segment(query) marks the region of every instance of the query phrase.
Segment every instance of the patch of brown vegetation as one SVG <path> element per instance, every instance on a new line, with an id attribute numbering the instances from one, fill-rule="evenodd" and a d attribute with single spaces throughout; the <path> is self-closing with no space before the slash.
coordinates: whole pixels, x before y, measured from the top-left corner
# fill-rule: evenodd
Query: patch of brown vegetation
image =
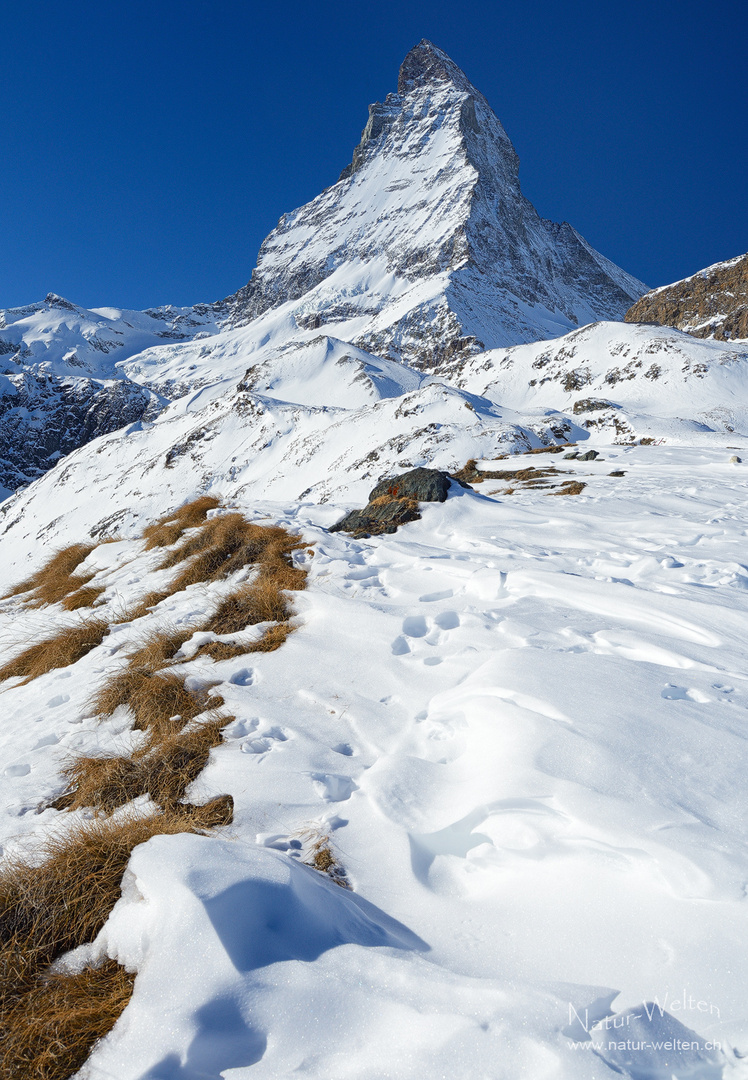
<path id="1" fill-rule="evenodd" d="M 128 1002 L 134 979 L 111 961 L 72 975 L 49 972 L 49 965 L 63 953 L 95 938 L 119 896 L 121 877 L 134 847 L 155 835 L 209 829 L 232 822 L 234 800 L 226 794 L 197 807 L 184 801 L 188 787 L 202 772 L 230 717 L 215 711 L 224 701 L 204 691 L 187 691 L 184 674 L 168 669 L 196 629 L 161 628 L 129 654 L 126 665 L 97 693 L 91 705 L 101 715 L 126 705 L 133 713 L 135 728 L 147 732 L 145 744 L 128 756 L 74 758 L 63 771 L 69 788 L 53 805 L 60 810 L 90 807 L 105 816 L 146 795 L 161 809 L 145 817 L 130 813 L 113 820 L 99 817 L 49 839 L 33 864 L 11 857 L 0 872 L 0 1021 L 4 1036 L 0 1054 L 0 1080 L 65 1080 L 82 1065 L 97 1040 L 109 1031 Z M 194 581 L 215 581 L 252 562 L 257 565 L 257 577 L 224 599 L 206 625 L 215 633 L 239 633 L 254 624 L 271 623 L 260 640 L 244 646 L 215 642 L 204 650 L 213 656 L 277 649 L 293 630 L 287 590 L 304 588 L 306 571 L 293 565 L 291 557 L 302 541 L 279 528 L 254 526 L 235 514 L 204 520 L 218 500 L 199 499 L 145 531 L 148 547 L 174 545 L 188 527 L 197 530 L 164 559 L 164 566 L 185 565 L 166 592 L 148 594 L 139 606 L 145 610 Z M 26 678 L 74 662 L 102 640 L 109 627 L 105 621 L 89 619 L 29 648 L 0 670 L 0 678 L 18 674 Z M 73 609 L 94 598 L 79 579 L 69 602 Z M 337 870 L 320 849 L 315 856 L 333 878 Z M 214 710 L 199 720 L 209 706 Z"/>
<path id="2" fill-rule="evenodd" d="M 486 480 L 518 481 L 524 483 L 532 483 L 561 472 L 555 466 L 551 465 L 541 468 L 531 466 L 517 470 L 478 470 L 476 459 L 469 459 L 466 464 L 458 473 L 452 474 L 455 478 L 470 484 L 480 483 Z M 559 452 L 567 447 L 561 446 L 549 452 Z M 542 452 L 548 452 L 546 447 Z M 537 451 L 527 451 L 532 454 Z"/>
<path id="3" fill-rule="evenodd" d="M 555 444 L 525 451 L 524 454 L 533 455 L 545 453 L 556 454 L 568 449 L 572 446 L 578 445 L 575 443 L 565 443 L 561 444 Z"/>
<path id="4" fill-rule="evenodd" d="M 85 586 L 69 594 L 61 601 L 63 609 L 71 611 L 85 608 L 92 607 L 94 603 L 106 590 L 104 586 Z"/>
<path id="5" fill-rule="evenodd" d="M 110 1031 L 128 1003 L 131 996 L 135 977 L 111 959 L 99 966 L 86 968 L 74 974 L 43 972 L 22 980 L 7 1002 L 0 1003 L 3 1039 L 0 1055 L 0 1080 L 66 1080 L 80 1069 L 97 1041 Z"/>
<path id="6" fill-rule="evenodd" d="M 179 730 L 209 707 L 219 707 L 223 700 L 218 697 L 209 698 L 206 691 L 199 693 L 188 691 L 185 687 L 185 677 L 168 671 L 151 671 L 146 668 L 128 668 L 115 677 L 92 699 L 91 706 L 98 714 L 108 715 L 120 706 L 128 706 L 134 715 L 134 729 L 148 732 L 153 740 L 160 740 Z"/>
<path id="7" fill-rule="evenodd" d="M 221 743 L 221 729 L 234 718 L 214 712 L 207 718 L 184 731 L 174 730 L 164 736 L 150 740 L 146 747 L 127 757 L 77 757 L 62 770 L 69 784 L 68 790 L 52 804 L 57 810 L 91 807 L 104 813 L 109 813 L 146 794 L 163 809 L 172 809 L 184 799 L 187 788 L 199 775 L 208 762 L 210 750 Z"/>
<path id="8" fill-rule="evenodd" d="M 234 803 L 225 796 L 201 807 L 186 806 L 145 817 L 127 816 L 115 821 L 95 821 L 78 825 L 72 832 L 51 837 L 38 854 L 42 857 L 32 865 L 19 858 L 7 858 L 0 874 L 0 1024 L 3 1034 L 0 1063 L 1 1080 L 44 1077 L 53 1080 L 65 1080 L 85 1060 L 96 1040 L 108 1031 L 127 1004 L 133 979 L 108 964 L 73 975 L 50 974 L 47 967 L 63 953 L 95 939 L 120 895 L 120 882 L 134 847 L 157 835 L 181 833 L 228 823 Z"/>
<path id="9" fill-rule="evenodd" d="M 290 634 L 294 632 L 295 628 L 287 623 L 280 623 L 268 628 L 259 640 L 240 644 L 221 642 L 215 642 L 207 643 L 198 650 L 197 655 L 207 655 L 217 661 L 234 658 L 250 653 L 275 651 L 282 645 Z"/>
<path id="10" fill-rule="evenodd" d="M 94 575 L 75 575 L 75 570 L 84 561 L 97 545 L 88 543 L 77 543 L 56 552 L 40 569 L 12 589 L 3 599 L 25 593 L 31 593 L 30 602 L 35 606 L 59 602 L 71 592 L 77 590 L 91 579 Z"/>
<path id="11" fill-rule="evenodd" d="M 574 481 L 569 481 L 559 488 L 558 489 L 548 493 L 548 496 L 556 496 L 575 495 L 579 494 L 585 489 L 586 485 L 584 482 Z"/>
<path id="12" fill-rule="evenodd" d="M 14 954 L 20 953 L 24 964 L 40 970 L 65 952 L 94 939 L 104 924 L 119 895 L 121 878 L 133 849 L 156 835 L 192 831 L 189 816 L 165 812 L 142 817 L 131 815 L 115 820 L 80 823 L 71 833 L 53 835 L 42 847 L 39 865 L 31 865 L 19 859 L 7 858 L 0 873 L 0 953 L 3 981 Z"/>
<path id="13" fill-rule="evenodd" d="M 208 511 L 219 508 L 220 500 L 212 496 L 202 496 L 183 506 L 177 510 L 160 518 L 153 524 L 144 529 L 142 535 L 146 541 L 145 550 L 150 550 L 156 547 L 167 547 L 172 545 L 180 539 L 185 530 L 201 525 L 206 519 Z"/>
<path id="14" fill-rule="evenodd" d="M 76 662 L 101 643 L 110 628 L 105 620 L 92 618 L 62 629 L 52 636 L 28 647 L 15 657 L 0 667 L 0 680 L 16 677 L 22 677 L 26 683 L 54 669 L 67 666 Z"/>

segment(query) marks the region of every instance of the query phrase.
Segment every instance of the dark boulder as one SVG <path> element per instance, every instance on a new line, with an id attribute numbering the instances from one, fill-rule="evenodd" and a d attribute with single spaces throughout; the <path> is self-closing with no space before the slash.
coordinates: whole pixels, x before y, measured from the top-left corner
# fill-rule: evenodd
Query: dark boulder
<path id="1" fill-rule="evenodd" d="M 370 493 L 368 505 L 361 510 L 353 510 L 330 528 L 330 532 L 343 531 L 359 537 L 395 532 L 400 525 L 420 519 L 419 502 L 442 502 L 446 500 L 452 478 L 448 473 L 426 468 L 416 468 L 400 475 L 383 479 Z M 463 487 L 469 487 L 461 481 L 456 480 Z"/>
<path id="2" fill-rule="evenodd" d="M 380 481 L 370 493 L 369 502 L 386 495 L 398 499 L 408 498 L 420 502 L 446 502 L 450 481 L 450 474 L 434 469 L 419 467 L 395 477 L 387 477 Z"/>

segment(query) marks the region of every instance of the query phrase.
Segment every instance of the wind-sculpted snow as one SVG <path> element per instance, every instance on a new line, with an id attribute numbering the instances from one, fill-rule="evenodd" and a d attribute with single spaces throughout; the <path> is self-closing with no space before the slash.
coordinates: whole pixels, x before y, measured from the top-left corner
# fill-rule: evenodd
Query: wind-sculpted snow
<path id="1" fill-rule="evenodd" d="M 80 1080 L 202 1080 L 307 1077 L 317 1080 L 421 1080 L 425 1077 L 578 1080 L 745 1080 L 748 1051 L 746 853 L 748 571 L 744 563 L 748 465 L 730 464 L 724 437 L 711 448 L 607 445 L 596 462 L 551 460 L 588 483 L 576 499 L 548 498 L 541 489 L 505 496 L 487 481 L 471 493 L 452 484 L 446 502 L 422 505 L 422 517 L 391 536 L 360 540 L 328 532 L 345 505 L 262 501 L 226 481 L 226 500 L 253 520 L 302 532 L 307 588 L 294 596 L 296 630 L 279 650 L 214 661 L 187 652 L 177 669 L 193 687 L 213 687 L 234 719 L 186 797 L 198 805 L 222 793 L 234 797 L 234 823 L 211 836 L 159 837 L 134 851 L 117 907 L 96 941 L 62 959 L 64 970 L 110 955 L 137 972 L 131 1004 L 85 1065 Z M 142 740 L 125 709 L 101 721 L 91 715 L 89 701 L 147 632 L 141 621 L 122 620 L 107 640 L 76 663 L 24 684 L 5 682 L 0 730 L 0 843 L 8 856 L 82 817 L 48 806 L 66 786 L 60 768 L 71 755 L 112 755 Z M 48 527 L 36 549 L 24 541 L 21 521 L 3 537 L 0 592 L 48 557 L 44 545 L 85 538 L 94 511 L 85 491 L 93 472 L 35 504 L 30 498 L 58 469 L 24 493 L 34 533 Z M 100 545 L 82 565 L 110 611 L 126 612 L 167 575 L 161 552 L 133 539 Z M 108 508 L 144 520 L 193 495 L 199 469 L 159 472 L 160 488 L 141 475 L 142 499 L 127 484 L 106 488 Z M 33 609 L 16 597 L 0 603 L 1 661 L 76 616 L 59 608 Z M 210 614 L 227 583 L 218 582 L 174 593 L 148 618 L 183 632 Z M 349 891 L 300 864 L 310 839 L 324 837 L 344 867 Z M 107 436 L 67 459 L 82 459 L 116 440 Z M 78 530 L 68 499 L 80 487 Z M 401 399 L 384 399 L 369 410 L 391 410 Z M 503 465 L 538 463 L 533 455 Z"/>
<path id="2" fill-rule="evenodd" d="M 566 223 L 559 225 L 541 219 L 520 191 L 517 156 L 500 122 L 484 98 L 445 53 L 423 40 L 404 60 L 397 93 L 370 107 L 369 121 L 349 167 L 338 182 L 307 205 L 284 216 L 263 245 L 249 285 L 227 300 L 236 322 L 248 322 L 269 309 L 293 300 L 296 315 L 318 325 L 369 316 L 372 325 L 355 330 L 358 345 L 427 370 L 448 371 L 453 357 L 490 347 L 551 337 L 582 323 L 601 318 L 619 318 L 647 288 L 598 254 Z"/>

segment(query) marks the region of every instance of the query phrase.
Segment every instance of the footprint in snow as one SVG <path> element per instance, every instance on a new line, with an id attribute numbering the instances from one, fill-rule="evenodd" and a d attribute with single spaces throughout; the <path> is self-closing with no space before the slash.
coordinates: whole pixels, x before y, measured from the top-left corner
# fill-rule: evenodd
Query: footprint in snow
<path id="1" fill-rule="evenodd" d="M 685 688 L 672 684 L 667 684 L 661 693 L 661 698 L 668 700 L 688 700 L 699 703 L 709 703 L 711 699 L 705 694 L 698 689 L 690 688 Z"/>
<path id="2" fill-rule="evenodd" d="M 458 614 L 453 611 L 445 611 L 434 617 L 434 622 L 441 630 L 451 630 L 460 627 L 460 619 Z"/>
<path id="3" fill-rule="evenodd" d="M 337 802 L 346 801 L 358 787 L 350 777 L 335 774 L 313 773 L 311 776 L 315 790 L 320 797 L 329 802 Z"/>
<path id="4" fill-rule="evenodd" d="M 333 752 L 337 753 L 343 756 L 352 756 L 354 752 L 352 747 L 347 743 L 340 743 L 335 746 L 331 748 Z"/>
<path id="5" fill-rule="evenodd" d="M 228 681 L 233 685 L 246 686 L 253 685 L 255 676 L 252 669 L 244 668 L 240 669 L 231 676 Z"/>
<path id="6" fill-rule="evenodd" d="M 31 770 L 31 766 L 27 763 L 18 764 L 9 766 L 5 769 L 5 775 L 12 778 L 22 777 L 28 775 Z"/>
<path id="7" fill-rule="evenodd" d="M 67 703 L 70 699 L 70 695 L 64 694 L 59 694 L 50 699 L 47 703 L 47 708 L 55 708 Z"/>
<path id="8" fill-rule="evenodd" d="M 275 726 L 262 733 L 258 733 L 257 737 L 252 737 L 241 743 L 240 749 L 242 753 L 254 755 L 262 755 L 271 750 L 275 742 L 284 742 L 288 740 L 288 735 L 279 727 Z"/>

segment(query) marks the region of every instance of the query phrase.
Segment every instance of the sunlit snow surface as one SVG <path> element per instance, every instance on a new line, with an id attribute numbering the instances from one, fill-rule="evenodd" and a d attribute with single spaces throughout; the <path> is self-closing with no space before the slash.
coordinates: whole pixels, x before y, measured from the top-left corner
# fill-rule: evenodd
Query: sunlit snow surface
<path id="1" fill-rule="evenodd" d="M 197 679 L 210 675 L 236 719 L 190 794 L 198 801 L 229 791 L 236 803 L 235 823 L 214 837 L 158 837 L 134 852 L 120 902 L 88 957 L 105 952 L 139 971 L 133 1001 L 80 1075 L 91 1080 L 184 1080 L 312 1077 L 321 1080 L 455 1078 L 601 1080 L 621 1073 L 639 1079 L 746 1077 L 747 1032 L 746 784 L 748 585 L 746 564 L 747 464 L 731 464 L 726 440 L 713 448 L 607 447 L 595 463 L 558 462 L 589 485 L 580 497 L 551 499 L 540 492 L 491 497 L 500 484 L 486 481 L 478 494 L 456 492 L 393 536 L 361 541 L 326 533 L 342 507 L 291 501 L 270 503 L 222 491 L 252 517 L 300 529 L 314 550 L 308 589 L 295 598 L 300 628 L 279 651 L 214 664 L 202 658 L 185 667 Z M 130 743 L 126 716 L 96 724 L 85 706 L 90 694 L 122 661 L 109 645 L 24 687 L 3 689 L 0 843 L 11 852 L 66 818 L 36 806 L 62 788 L 59 766 L 71 752 L 122 752 Z M 92 556 L 112 610 L 123 610 L 151 587 L 158 556 L 134 540 L 105 546 Z M 351 894 L 297 862 L 288 841 L 311 830 L 328 835 L 353 887 Z M 50 612 L 28 612 L 19 623 L 12 600 L 0 610 L 3 657 L 50 629 Z M 196 586 L 158 608 L 164 622 L 178 623 L 212 606 L 214 586 Z M 19 522 L 4 537 L 4 583 L 22 576 L 27 543 Z M 688 1041 L 687 1051 L 617 1049 L 626 1038 Z M 49 487 L 46 520 L 62 515 L 71 540 L 75 513 Z M 85 539 L 94 511 L 83 499 L 77 539 Z M 143 632 L 135 622 L 118 630 L 123 643 Z M 634 1018 L 657 999 L 652 1022 Z M 153 514 L 150 495 L 133 516 Z"/>

